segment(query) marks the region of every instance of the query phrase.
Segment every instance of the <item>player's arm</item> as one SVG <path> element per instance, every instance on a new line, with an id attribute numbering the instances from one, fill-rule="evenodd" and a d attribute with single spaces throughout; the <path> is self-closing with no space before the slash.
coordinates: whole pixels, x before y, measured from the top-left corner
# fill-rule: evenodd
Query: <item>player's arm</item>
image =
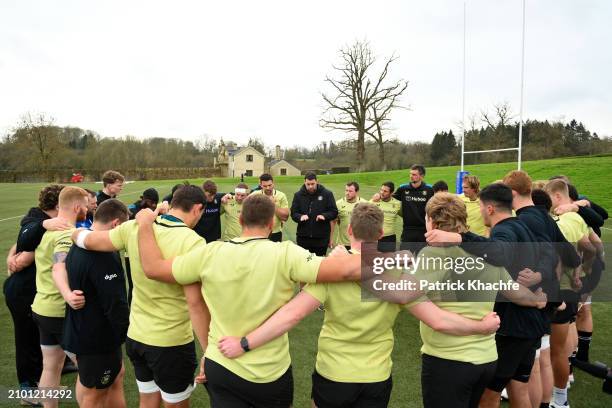
<path id="1" fill-rule="evenodd" d="M 157 210 L 154 212 L 149 209 L 143 209 L 135 216 L 138 224 L 138 242 L 140 262 L 146 276 L 151 279 L 172 283 L 176 282 L 172 274 L 172 265 L 173 259 L 164 259 L 158 244 L 155 238 L 153 227 L 153 223 L 157 216 Z"/>
<path id="2" fill-rule="evenodd" d="M 92 231 L 81 228 L 73 232 L 71 237 L 74 243 L 81 248 L 91 250 L 102 252 L 113 252 L 118 250 L 121 248 L 116 248 L 113 244 L 110 237 L 110 230 L 98 231 Z"/>
<path id="3" fill-rule="evenodd" d="M 208 336 L 211 316 L 202 296 L 201 287 L 201 283 L 194 283 L 183 287 L 184 293 L 186 298 L 193 330 L 198 340 L 203 351 L 207 350 L 208 342 Z"/>
<path id="4" fill-rule="evenodd" d="M 76 310 L 82 308 L 85 304 L 85 299 L 81 290 L 71 290 L 68 280 L 65 262 L 67 256 L 67 252 L 55 252 L 53 256 L 52 277 L 55 285 L 66 302 L 72 308 Z"/>
<path id="5" fill-rule="evenodd" d="M 275 202 L 275 214 L 282 222 L 286 222 L 288 220 L 290 213 L 287 200 L 285 196 L 283 195 L 281 199 L 280 199 L 278 203 Z"/>
<path id="6" fill-rule="evenodd" d="M 14 262 L 14 268 L 13 272 L 18 272 L 22 270 L 32 264 L 35 260 L 35 252 L 30 251 L 28 252 L 21 252 L 15 255 Z"/>
<path id="7" fill-rule="evenodd" d="M 478 334 L 490 334 L 496 332 L 500 325 L 500 320 L 496 313 L 492 312 L 483 317 L 481 320 L 476 320 L 470 319 L 458 314 L 450 312 L 440 308 L 430 301 L 424 301 L 409 307 L 408 310 L 411 314 L 436 331 L 451 335 L 460 336 L 464 336 Z"/>
<path id="8" fill-rule="evenodd" d="M 338 221 L 338 219 L 331 221 L 330 222 L 330 230 L 329 243 L 329 247 L 332 248 L 335 246 L 334 235 L 336 229 L 336 225 Z"/>
<path id="9" fill-rule="evenodd" d="M 305 291 L 301 291 L 298 295 L 282 307 L 259 327 L 245 336 L 248 342 L 250 351 L 286 333 L 298 324 L 304 318 L 318 308 L 320 302 L 314 297 Z M 225 336 L 221 338 L 218 344 L 219 349 L 227 358 L 235 358 L 245 353 L 240 344 L 240 337 Z"/>
<path id="10" fill-rule="evenodd" d="M 12 273 L 16 272 L 15 264 L 16 252 L 16 244 L 14 244 L 9 250 L 6 260 L 7 270 L 9 277 Z"/>
<path id="11" fill-rule="evenodd" d="M 332 256 L 322 259 L 316 279 L 316 283 L 347 281 L 358 281 L 361 277 L 361 255 L 357 254 L 349 254 L 345 255 Z"/>
<path id="12" fill-rule="evenodd" d="M 297 223 L 301 222 L 301 218 L 303 214 L 300 213 L 299 210 L 300 209 L 298 193 L 295 193 L 294 196 L 291 207 L 290 212 L 291 217 L 293 221 Z"/>
<path id="13" fill-rule="evenodd" d="M 514 303 L 520 306 L 532 307 L 536 307 L 539 309 L 545 308 L 547 301 L 547 295 L 543 292 L 541 288 L 534 292 L 533 292 L 526 287 L 521 284 L 520 283 L 517 290 L 504 290 L 500 292 L 505 298 Z"/>

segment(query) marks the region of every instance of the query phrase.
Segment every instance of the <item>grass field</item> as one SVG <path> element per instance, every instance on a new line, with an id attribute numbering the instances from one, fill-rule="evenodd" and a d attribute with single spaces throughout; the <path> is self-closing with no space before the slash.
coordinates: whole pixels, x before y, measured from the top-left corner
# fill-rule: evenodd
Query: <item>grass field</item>
<path id="1" fill-rule="evenodd" d="M 612 211 L 612 186 L 608 178 L 612 172 L 612 156 L 586 158 L 574 158 L 525 162 L 523 167 L 534 179 L 545 178 L 558 174 L 564 174 L 570 177 L 581 193 Z M 396 343 L 393 354 L 394 365 L 393 374 L 394 386 L 390 407 L 421 407 L 420 382 L 420 340 L 417 321 L 406 313 L 398 318 L 395 328 Z M 304 321 L 290 333 L 291 351 L 295 384 L 294 407 L 309 407 L 310 379 L 316 354 L 317 338 L 322 321 L 322 313 L 317 312 Z M 20 218 L 29 208 L 36 205 L 38 191 L 44 184 L 0 184 L 0 253 L 5 254 L 15 241 Z M 342 196 L 345 181 L 356 180 L 361 184 L 361 196 L 368 198 L 376 191 L 382 182 L 389 180 L 402 184 L 408 180 L 408 170 L 322 176 L 320 182 L 333 191 L 337 199 Z M 593 305 L 595 326 L 594 338 L 591 348 L 591 359 L 612 363 L 612 303 L 598 303 Z M 0 366 L 0 388 L 15 387 L 17 382 L 14 365 L 14 344 L 11 319 L 3 300 L 0 309 Z M 573 407 L 612 407 L 612 396 L 601 393 L 601 382 L 578 371 L 575 384 L 570 391 L 570 402 Z M 146 181 L 127 184 L 120 198 L 127 203 L 134 202 L 146 187 L 156 187 L 162 196 L 167 194 L 173 185 L 183 180 L 166 180 L 162 181 Z M 467 166 L 467 170 L 480 177 L 483 185 L 501 178 L 507 172 L 515 168 L 515 163 Z M 445 179 L 453 192 L 457 167 L 440 167 L 428 169 L 426 180 L 430 183 Z M 279 177 L 276 181 L 277 188 L 287 194 L 289 201 L 303 182 L 302 177 Z M 126 361 L 127 374 L 125 384 L 128 407 L 136 407 L 138 396 L 131 365 Z M 192 407 L 208 407 L 208 399 L 204 388 L 199 386 L 192 399 Z M 238 180 L 234 179 L 217 179 L 220 191 L 230 191 Z M 612 242 L 612 223 L 608 223 L 604 230 L 604 242 Z M 286 238 L 294 238 L 295 224 L 289 221 L 284 232 Z M 63 376 L 62 384 L 74 385 L 75 375 Z M 93 183 L 83 186 L 98 190 L 101 186 Z M 247 178 L 247 182 L 253 186 L 257 183 L 257 178 Z M 203 180 L 199 179 L 190 182 L 200 184 Z M 6 275 L 2 274 L 1 282 Z"/>

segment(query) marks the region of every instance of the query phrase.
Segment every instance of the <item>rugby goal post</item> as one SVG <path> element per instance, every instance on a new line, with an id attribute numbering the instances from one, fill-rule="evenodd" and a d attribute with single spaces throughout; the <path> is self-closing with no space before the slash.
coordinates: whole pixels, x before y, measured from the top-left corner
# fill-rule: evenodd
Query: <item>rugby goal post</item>
<path id="1" fill-rule="evenodd" d="M 522 158 L 523 110 L 524 94 L 525 53 L 525 52 L 525 0 L 522 0 L 522 38 L 521 61 L 520 94 L 519 128 L 518 141 L 518 147 L 471 151 L 465 151 L 465 112 L 466 90 L 466 1 L 464 1 L 463 48 L 463 76 L 462 107 L 462 125 L 461 148 L 461 166 L 460 170 L 457 174 L 457 182 L 456 184 L 457 194 L 462 193 L 462 186 L 459 180 L 463 178 L 463 175 L 467 174 L 464 169 L 464 159 L 466 154 L 490 153 L 494 152 L 511 151 L 517 151 L 517 169 L 521 170 Z"/>

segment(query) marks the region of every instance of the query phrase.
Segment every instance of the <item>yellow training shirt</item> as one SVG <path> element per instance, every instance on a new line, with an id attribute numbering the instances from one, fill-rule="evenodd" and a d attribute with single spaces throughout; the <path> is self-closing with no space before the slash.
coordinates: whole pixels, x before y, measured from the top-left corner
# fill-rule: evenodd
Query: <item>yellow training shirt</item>
<path id="1" fill-rule="evenodd" d="M 383 201 L 382 199 L 377 202 L 371 201 L 370 202 L 378 207 L 382 210 L 384 215 L 383 230 L 383 236 L 393 235 L 396 234 L 396 225 L 398 217 L 402 217 L 401 206 L 401 202 L 395 198 L 391 197 L 389 201 Z"/>
<path id="2" fill-rule="evenodd" d="M 348 233 L 348 228 L 350 224 L 351 215 L 354 208 L 357 203 L 363 202 L 367 202 L 366 200 L 358 196 L 354 202 L 348 202 L 345 197 L 335 201 L 338 209 L 338 214 L 335 236 L 336 238 L 335 243 L 347 246 L 350 245 L 350 239 Z"/>
<path id="3" fill-rule="evenodd" d="M 288 200 L 284 193 L 277 190 L 273 190 L 272 198 L 273 198 L 276 207 L 281 208 L 289 208 Z M 275 215 L 274 219 L 274 223 L 272 233 L 282 232 L 283 222 L 279 217 Z M 263 189 L 252 192 L 251 194 L 264 194 Z"/>
<path id="4" fill-rule="evenodd" d="M 463 194 L 459 195 L 459 196 L 465 204 L 467 212 L 467 224 L 469 231 L 478 235 L 488 237 L 489 235 L 489 230 L 484 223 L 480 210 L 480 199 L 472 200 Z"/>
<path id="5" fill-rule="evenodd" d="M 226 203 L 222 205 L 225 212 L 224 215 L 224 227 L 223 240 L 227 240 L 238 237 L 242 234 L 242 228 L 240 224 L 239 219 L 241 213 L 242 207 L 242 203 L 238 203 L 235 199 L 231 199 Z"/>

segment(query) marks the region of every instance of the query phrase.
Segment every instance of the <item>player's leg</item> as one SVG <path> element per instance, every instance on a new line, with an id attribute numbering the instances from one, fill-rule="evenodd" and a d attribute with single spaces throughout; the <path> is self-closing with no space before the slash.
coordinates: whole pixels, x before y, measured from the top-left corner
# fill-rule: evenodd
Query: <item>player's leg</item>
<path id="1" fill-rule="evenodd" d="M 540 372 L 542 387 L 541 407 L 548 407 L 552 397 L 553 387 L 553 374 L 551 362 L 550 341 L 550 336 L 545 336 L 543 339 L 540 355 Z"/>
<path id="2" fill-rule="evenodd" d="M 529 392 L 529 397 L 532 407 L 539 407 L 541 403 L 542 393 L 542 385 L 540 367 L 540 358 L 541 350 L 538 350 L 538 354 L 535 359 L 528 384 Z"/>
<path id="3" fill-rule="evenodd" d="M 139 408 L 159 408 L 162 403 L 160 389 L 154 381 L 153 372 L 148 366 L 147 362 L 144 356 L 144 348 L 142 343 L 133 340 L 128 337 L 125 344 L 127 354 L 133 366 L 139 393 Z"/>
<path id="4" fill-rule="evenodd" d="M 122 363 L 120 371 L 115 380 L 109 389 L 105 397 L 105 407 L 111 407 L 124 408 L 126 407 L 126 403 L 124 391 L 124 384 L 125 368 Z"/>
<path id="5" fill-rule="evenodd" d="M 577 315 L 576 326 L 578 333 L 578 350 L 576 354 L 576 359 L 583 361 L 589 361 L 589 349 L 592 337 L 593 329 L 592 308 L 591 310 L 590 296 L 580 309 Z"/>

